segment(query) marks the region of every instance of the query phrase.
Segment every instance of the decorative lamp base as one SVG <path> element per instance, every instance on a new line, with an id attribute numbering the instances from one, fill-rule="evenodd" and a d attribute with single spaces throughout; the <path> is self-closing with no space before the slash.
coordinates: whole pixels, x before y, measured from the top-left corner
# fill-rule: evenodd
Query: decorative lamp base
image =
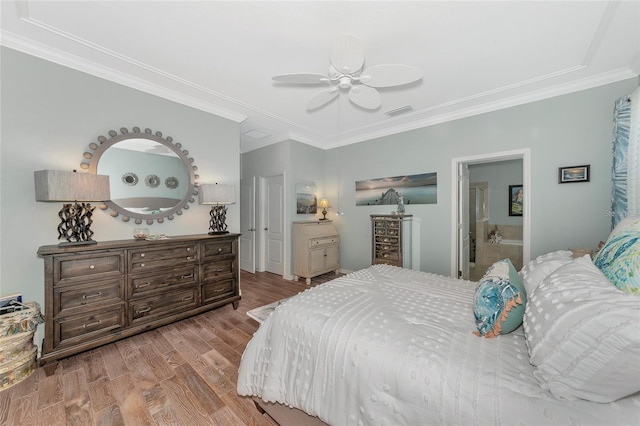
<path id="1" fill-rule="evenodd" d="M 94 233 L 90 228 L 92 221 L 92 213 L 95 208 L 88 203 L 80 203 L 76 202 L 73 204 L 64 204 L 59 213 L 61 222 L 58 226 L 59 239 L 65 238 L 67 242 L 61 242 L 58 246 L 69 246 L 97 244 L 91 238 Z"/>
<path id="2" fill-rule="evenodd" d="M 329 220 L 326 217 L 327 212 L 326 209 L 322 209 L 324 210 L 321 212 L 323 215 L 323 217 L 318 220 L 324 221 Z"/>
<path id="3" fill-rule="evenodd" d="M 90 245 L 97 244 L 97 241 L 93 240 L 87 240 L 85 241 L 70 241 L 62 242 L 57 245 L 60 247 L 71 246 L 75 246 Z"/>
<path id="4" fill-rule="evenodd" d="M 227 209 L 225 205 L 212 205 L 210 212 L 210 228 L 209 235 L 218 235 L 227 234 L 226 215 Z"/>

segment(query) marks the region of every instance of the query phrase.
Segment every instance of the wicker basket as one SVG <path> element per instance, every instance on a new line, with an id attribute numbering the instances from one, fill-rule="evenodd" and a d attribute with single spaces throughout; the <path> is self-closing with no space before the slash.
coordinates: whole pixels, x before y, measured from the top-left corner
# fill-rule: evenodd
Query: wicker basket
<path id="1" fill-rule="evenodd" d="M 33 344 L 33 348 L 22 356 L 7 363 L 0 365 L 0 390 L 3 390 L 27 378 L 36 368 L 36 361 L 37 347 Z"/>
<path id="2" fill-rule="evenodd" d="M 0 390 L 5 389 L 27 378 L 36 368 L 37 347 L 33 342 L 33 337 L 38 325 L 43 322 L 43 318 L 39 306 L 36 302 L 30 302 L 22 305 L 15 312 L 0 314 Z"/>
<path id="3" fill-rule="evenodd" d="M 24 355 L 24 353 L 30 352 L 34 346 L 33 338 L 34 334 L 33 332 L 23 332 L 25 333 L 20 333 L 10 336 L 0 338 L 0 367 L 6 363 L 8 363 Z"/>
<path id="4" fill-rule="evenodd" d="M 34 332 L 39 324 L 44 322 L 39 305 L 35 302 L 29 302 L 25 304 L 22 304 L 20 309 L 10 313 L 5 313 L 0 315 L 0 336 L 8 336 L 19 333 L 26 332 Z"/>

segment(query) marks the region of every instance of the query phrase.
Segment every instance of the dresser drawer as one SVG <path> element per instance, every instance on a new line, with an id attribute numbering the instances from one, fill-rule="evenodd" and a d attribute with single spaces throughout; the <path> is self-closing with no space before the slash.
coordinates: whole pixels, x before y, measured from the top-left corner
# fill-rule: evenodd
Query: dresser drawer
<path id="1" fill-rule="evenodd" d="M 164 293 L 154 297 L 150 297 L 129 301 L 129 313 L 130 325 L 134 325 L 159 319 L 177 313 L 183 312 L 197 306 L 197 289 L 195 286 L 187 289 Z"/>
<path id="2" fill-rule="evenodd" d="M 234 239 L 229 241 L 224 241 L 208 242 L 203 244 L 203 259 L 211 258 L 212 257 L 232 255 L 234 254 Z"/>
<path id="3" fill-rule="evenodd" d="M 186 284 L 195 283 L 197 280 L 197 265 L 180 267 L 145 275 L 135 275 L 129 276 L 128 283 L 128 295 L 130 298 L 144 295 L 159 289 Z"/>
<path id="4" fill-rule="evenodd" d="M 235 263 L 235 257 L 230 259 L 225 259 L 217 261 L 210 262 L 202 266 L 202 281 L 207 282 L 225 277 L 230 275 L 234 273 Z"/>
<path id="5" fill-rule="evenodd" d="M 236 281 L 234 278 L 230 278 L 202 285 L 201 295 L 202 303 L 205 304 L 210 303 L 229 297 L 231 297 L 237 294 L 236 287 Z"/>
<path id="6" fill-rule="evenodd" d="M 60 281 L 80 277 L 91 277 L 99 275 L 120 274 L 124 274 L 123 261 L 123 252 L 115 252 L 113 253 L 106 253 L 87 255 L 72 255 L 56 258 L 55 267 L 57 271 L 57 276 Z"/>
<path id="7" fill-rule="evenodd" d="M 376 252 L 375 257 L 380 260 L 396 261 L 399 260 L 399 254 L 396 250 L 396 252 Z"/>
<path id="8" fill-rule="evenodd" d="M 124 317 L 124 302 L 119 305 L 91 312 L 83 315 L 71 316 L 54 320 L 54 346 L 78 343 L 80 341 L 85 341 L 108 335 L 118 329 L 123 328 L 125 324 Z"/>
<path id="9" fill-rule="evenodd" d="M 315 247 L 326 245 L 337 244 L 339 241 L 339 237 L 335 236 L 335 237 L 320 238 L 314 239 L 310 239 L 309 242 L 309 246 L 310 248 Z"/>
<path id="10" fill-rule="evenodd" d="M 398 238 L 390 237 L 375 236 L 375 242 L 378 243 L 382 243 L 396 245 L 398 244 Z"/>
<path id="11" fill-rule="evenodd" d="M 113 278 L 89 285 L 69 286 L 60 286 L 54 289 L 54 315 L 64 315 L 76 313 L 89 309 L 93 310 L 99 308 L 99 305 L 104 305 L 115 304 L 123 302 L 123 278 Z"/>
<path id="12" fill-rule="evenodd" d="M 129 253 L 129 273 L 140 272 L 149 269 L 164 267 L 177 266 L 182 264 L 197 263 L 197 244 L 188 244 L 190 245 L 170 246 L 165 246 L 155 249 L 149 249 L 131 250 Z"/>

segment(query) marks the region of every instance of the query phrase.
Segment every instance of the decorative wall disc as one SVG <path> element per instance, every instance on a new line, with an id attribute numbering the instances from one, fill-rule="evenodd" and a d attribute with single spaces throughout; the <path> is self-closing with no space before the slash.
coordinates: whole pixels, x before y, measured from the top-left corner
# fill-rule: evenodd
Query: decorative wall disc
<path id="1" fill-rule="evenodd" d="M 168 177 L 167 179 L 166 177 L 165 183 L 166 187 L 170 189 L 175 189 L 179 186 L 179 182 L 177 178 L 173 177 Z"/>
<path id="2" fill-rule="evenodd" d="M 135 173 L 129 172 L 127 173 L 126 173 L 122 176 L 122 180 L 125 184 L 130 186 L 134 186 L 139 182 L 139 178 L 138 177 Z"/>
<path id="3" fill-rule="evenodd" d="M 153 175 L 148 175 L 145 179 L 145 183 L 148 187 L 155 188 L 159 186 L 160 182 L 160 178 L 156 175 L 151 174 Z"/>

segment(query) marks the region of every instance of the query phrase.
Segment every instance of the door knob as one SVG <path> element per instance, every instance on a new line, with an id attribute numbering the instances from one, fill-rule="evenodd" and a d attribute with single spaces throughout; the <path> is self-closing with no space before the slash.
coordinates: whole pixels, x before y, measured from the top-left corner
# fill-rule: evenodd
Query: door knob
<path id="1" fill-rule="evenodd" d="M 267 231 L 269 229 L 265 227 L 264 230 Z"/>

